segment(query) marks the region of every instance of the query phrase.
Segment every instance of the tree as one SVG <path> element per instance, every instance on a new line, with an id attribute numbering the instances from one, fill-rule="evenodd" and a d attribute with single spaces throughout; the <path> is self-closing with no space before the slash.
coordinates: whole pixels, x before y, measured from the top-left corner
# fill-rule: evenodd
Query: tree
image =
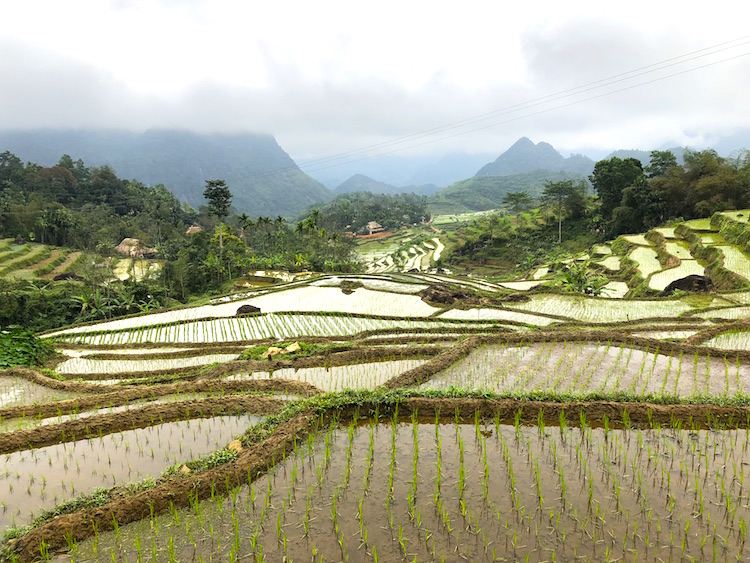
<path id="1" fill-rule="evenodd" d="M 521 191 L 519 192 L 510 192 L 506 193 L 503 199 L 503 204 L 508 206 L 513 214 L 517 215 L 522 211 L 528 208 L 532 201 L 532 199 L 526 191 Z"/>
<path id="2" fill-rule="evenodd" d="M 677 160 L 674 154 L 670 151 L 663 151 L 655 150 L 650 152 L 650 163 L 644 170 L 650 178 L 665 176 L 670 168 L 678 166 Z"/>
<path id="3" fill-rule="evenodd" d="M 636 180 L 643 176 L 643 169 L 640 161 L 634 158 L 621 159 L 616 157 L 606 160 L 602 160 L 596 163 L 593 173 L 589 178 L 601 201 L 601 213 L 606 220 L 610 220 L 613 210 L 621 204 L 623 190 L 635 184 Z"/>
<path id="4" fill-rule="evenodd" d="M 224 180 L 206 180 L 206 187 L 203 193 L 204 198 L 208 201 L 208 205 L 210 213 L 217 216 L 220 223 L 220 249 L 223 249 L 223 240 L 221 224 L 224 218 L 228 216 L 231 203 L 232 195 Z"/>
<path id="5" fill-rule="evenodd" d="M 621 204 L 614 210 L 609 233 L 610 237 L 629 232 L 640 232 L 659 225 L 664 222 L 667 211 L 666 205 L 659 192 L 644 178 L 640 178 L 631 186 L 624 189 Z"/>
<path id="6" fill-rule="evenodd" d="M 556 206 L 558 218 L 558 244 L 561 243 L 561 230 L 563 211 L 565 207 L 569 212 L 578 210 L 578 202 L 583 199 L 585 192 L 585 184 L 582 182 L 577 185 L 571 180 L 554 182 L 545 182 L 542 197 L 542 201 L 547 204 Z"/>

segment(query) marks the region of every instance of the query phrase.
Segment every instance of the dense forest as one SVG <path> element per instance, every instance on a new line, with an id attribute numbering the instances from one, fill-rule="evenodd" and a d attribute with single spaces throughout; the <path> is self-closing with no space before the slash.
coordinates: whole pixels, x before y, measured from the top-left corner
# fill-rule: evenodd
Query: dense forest
<path id="1" fill-rule="evenodd" d="M 109 166 L 89 167 L 65 154 L 55 166 L 44 167 L 24 162 L 8 151 L 0 154 L 0 238 L 70 247 L 95 257 L 86 279 L 94 281 L 90 285 L 78 283 L 57 284 L 43 291 L 28 281 L 0 280 L 0 326 L 22 324 L 38 330 L 81 320 L 93 320 L 165 305 L 172 300 L 185 302 L 193 296 L 228 291 L 232 282 L 251 269 L 269 269 L 333 271 L 352 271 L 358 267 L 352 256 L 354 241 L 335 229 L 319 227 L 314 216 L 294 225 L 281 218 L 239 216 L 230 212 L 231 186 L 226 212 L 218 215 L 210 205 L 201 206 L 198 210 L 178 201 L 165 185 L 147 186 L 138 181 L 120 179 Z M 138 238 L 144 248 L 153 249 L 162 267 L 141 281 L 116 282 L 107 270 L 117 245 L 125 238 Z"/>
<path id="2" fill-rule="evenodd" d="M 428 220 L 430 216 L 427 206 L 427 198 L 412 193 L 394 194 L 380 194 L 368 192 L 351 192 L 339 196 L 330 202 L 319 207 L 318 222 L 328 230 L 345 230 L 356 232 L 366 225 L 371 221 L 377 222 L 387 230 L 396 230 L 402 226 L 417 223 Z"/>

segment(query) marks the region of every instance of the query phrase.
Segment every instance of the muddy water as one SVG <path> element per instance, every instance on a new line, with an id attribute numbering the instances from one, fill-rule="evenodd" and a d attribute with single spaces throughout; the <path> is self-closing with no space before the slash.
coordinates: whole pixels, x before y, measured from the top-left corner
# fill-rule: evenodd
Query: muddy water
<path id="1" fill-rule="evenodd" d="M 180 393 L 161 397 L 158 399 L 147 399 L 135 401 L 128 404 L 115 407 L 110 406 L 84 411 L 78 413 L 41 418 L 28 417 L 3 419 L 0 420 L 0 432 L 7 432 L 22 429 L 59 423 L 80 418 L 85 418 L 100 414 L 119 412 L 123 412 L 135 408 L 139 408 L 145 405 L 150 405 L 163 404 L 178 401 L 182 401 L 207 397 L 211 395 L 210 393 Z"/>
<path id="2" fill-rule="evenodd" d="M 523 346 L 492 345 L 479 348 L 462 361 L 452 366 L 423 385 L 422 388 L 446 388 L 452 386 L 464 388 L 488 390 L 501 393 L 537 390 L 551 392 L 606 393 L 627 392 L 639 395 L 664 394 L 686 397 L 698 394 L 721 396 L 750 392 L 750 365 L 739 363 L 730 354 L 727 358 L 707 355 L 658 353 L 658 344 L 654 344 L 650 351 L 629 348 L 625 345 L 603 343 L 597 344 L 574 342 L 548 342 Z"/>
<path id="3" fill-rule="evenodd" d="M 18 377 L 0 377 L 0 408 L 14 406 L 24 404 L 32 404 L 59 400 L 71 398 L 77 396 L 77 393 L 51 389 Z"/>
<path id="4" fill-rule="evenodd" d="M 260 417 L 243 415 L 219 417 L 167 423 L 147 428 L 127 431 L 111 435 L 19 452 L 1 456 L 0 483 L 0 531 L 11 525 L 23 525 L 29 522 L 33 514 L 53 507 L 60 502 L 82 494 L 88 494 L 98 487 L 120 486 L 149 477 L 157 477 L 169 466 L 220 449 L 249 426 L 258 422 Z"/>
<path id="5" fill-rule="evenodd" d="M 742 538 L 742 524 L 750 518 L 747 473 L 748 430 L 704 431 L 671 428 L 615 430 L 549 427 L 545 428 L 488 424 L 436 424 L 401 421 L 395 424 L 366 424 L 324 431 L 253 484 L 182 511 L 129 525 L 78 545 L 72 561 L 135 561 L 139 560 L 215 561 L 252 560 L 331 561 L 478 561 L 509 560 L 548 561 L 661 560 L 689 558 L 725 561 L 750 558 Z"/>
<path id="6" fill-rule="evenodd" d="M 309 383 L 325 392 L 340 391 L 347 389 L 373 389 L 404 372 L 424 364 L 427 360 L 417 359 L 378 362 L 326 367 L 306 368 L 299 369 L 287 368 L 277 370 L 272 373 L 266 372 L 256 372 L 248 374 L 235 374 L 224 379 L 228 380 L 265 379 L 289 379 Z"/>

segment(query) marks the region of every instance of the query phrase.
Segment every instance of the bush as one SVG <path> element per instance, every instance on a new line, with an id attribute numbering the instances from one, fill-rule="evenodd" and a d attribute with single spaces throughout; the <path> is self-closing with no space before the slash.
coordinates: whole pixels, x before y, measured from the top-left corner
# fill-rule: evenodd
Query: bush
<path id="1" fill-rule="evenodd" d="M 54 352 L 53 347 L 49 344 L 39 339 L 32 333 L 17 327 L 12 327 L 7 330 L 0 331 L 0 369 L 3 369 L 16 366 L 37 366 L 42 364 L 51 357 Z"/>

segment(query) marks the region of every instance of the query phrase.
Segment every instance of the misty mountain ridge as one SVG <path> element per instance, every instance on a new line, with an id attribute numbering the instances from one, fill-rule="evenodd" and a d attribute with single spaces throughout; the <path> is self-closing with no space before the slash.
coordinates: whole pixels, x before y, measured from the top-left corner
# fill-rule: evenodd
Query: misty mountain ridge
<path id="1" fill-rule="evenodd" d="M 321 183 L 333 190 L 353 176 L 361 174 L 392 186 L 401 187 L 432 185 L 443 187 L 474 175 L 477 169 L 493 157 L 492 153 L 451 153 L 443 155 L 383 155 L 341 163 L 331 166 L 316 167 L 315 161 L 298 161 L 300 168 Z"/>
<path id="2" fill-rule="evenodd" d="M 408 186 L 400 187 L 377 181 L 367 176 L 360 174 L 356 174 L 344 182 L 333 190 L 334 195 L 339 195 L 352 192 L 370 192 L 376 194 L 385 194 L 392 195 L 404 193 L 413 193 L 419 195 L 430 195 L 442 189 L 434 185 Z"/>
<path id="3" fill-rule="evenodd" d="M 477 172 L 475 176 L 507 176 L 528 173 L 540 170 L 544 170 L 576 174 L 586 176 L 592 172 L 595 164 L 593 160 L 583 155 L 573 155 L 567 158 L 563 157 L 551 144 L 544 142 L 534 143 L 526 137 L 522 137 L 494 161 L 484 166 Z"/>
<path id="4" fill-rule="evenodd" d="M 206 180 L 224 178 L 233 195 L 232 204 L 238 213 L 246 213 L 251 216 L 292 216 L 311 205 L 331 200 L 332 195 L 328 189 L 302 172 L 271 135 L 245 133 L 237 134 L 201 134 L 182 130 L 152 129 L 141 134 L 118 130 L 41 130 L 0 132 L 0 151 L 9 150 L 23 160 L 49 166 L 55 165 L 63 154 L 68 154 L 75 160 L 80 158 L 89 166 L 110 165 L 119 177 L 138 180 L 148 185 L 163 184 L 179 199 L 197 208 L 206 202 L 202 196 Z"/>

